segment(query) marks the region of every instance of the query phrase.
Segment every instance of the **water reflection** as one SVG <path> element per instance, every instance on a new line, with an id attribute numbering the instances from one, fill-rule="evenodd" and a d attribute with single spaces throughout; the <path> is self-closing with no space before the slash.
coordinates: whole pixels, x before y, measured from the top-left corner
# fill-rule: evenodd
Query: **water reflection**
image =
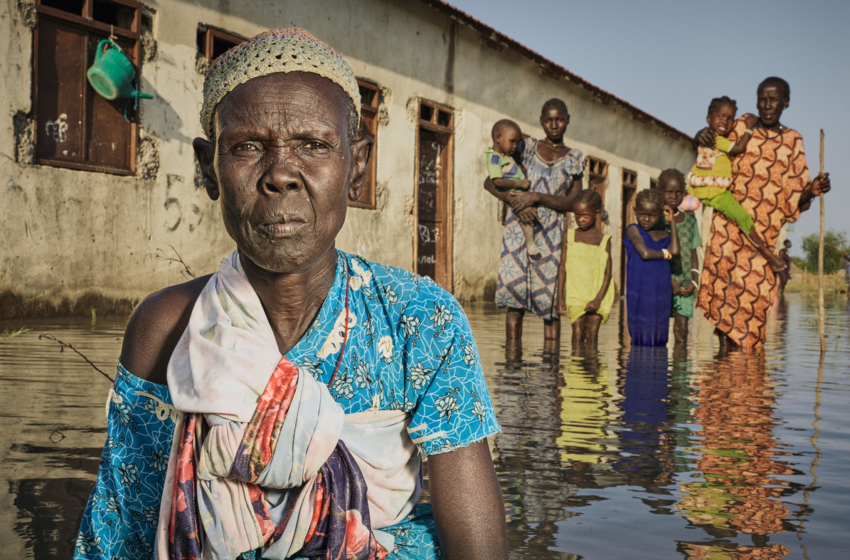
<path id="1" fill-rule="evenodd" d="M 700 318 L 693 320 L 689 345 L 666 348 L 630 347 L 617 305 L 601 330 L 598 347 L 544 345 L 541 325 L 527 321 L 524 341 L 505 344 L 502 313 L 488 306 L 474 305 L 467 308 L 503 433 L 491 441 L 495 465 L 503 488 L 513 558 L 653 558 L 774 559 L 841 557 L 849 482 L 844 475 L 850 456 L 844 419 L 850 400 L 850 362 L 847 358 L 848 311 L 845 302 L 832 308 L 827 328 L 833 348 L 819 368 L 817 332 L 811 307 L 794 295 L 778 300 L 769 321 L 769 339 L 763 351 L 718 353 L 709 325 Z M 77 346 L 107 372 L 115 369 L 125 317 L 90 323 L 87 319 L 27 324 L 34 332 L 0 344 L 0 428 L 3 432 L 0 471 L 0 519 L 1 556 L 13 558 L 70 558 L 82 509 L 91 488 L 105 434 L 103 407 L 109 384 L 81 360 L 36 337 L 47 330 Z M 0 330 L 18 328 L 19 324 L 0 324 Z"/>

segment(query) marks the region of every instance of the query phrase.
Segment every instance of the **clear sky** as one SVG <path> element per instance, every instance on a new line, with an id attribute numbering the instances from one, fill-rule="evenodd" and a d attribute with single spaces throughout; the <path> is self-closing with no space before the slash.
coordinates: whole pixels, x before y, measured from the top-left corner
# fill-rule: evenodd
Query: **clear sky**
<path id="1" fill-rule="evenodd" d="M 568 0 L 447 0 L 454 6 L 600 87 L 691 135 L 704 126 L 709 99 L 726 94 L 738 102 L 739 114 L 756 111 L 756 87 L 762 79 L 775 74 L 791 84 L 791 103 L 779 122 L 802 133 L 810 170 L 816 176 L 819 163 L 819 128 L 825 131 L 825 170 L 830 173 L 833 190 L 826 198 L 826 226 L 850 232 L 850 38 L 850 0 L 817 0 L 810 2 L 782 0 L 716 0 L 708 3 L 683 0 L 595 0 L 580 2 Z M 817 203 L 791 228 L 792 254 L 801 255 L 800 236 L 819 231 L 819 209 Z"/>

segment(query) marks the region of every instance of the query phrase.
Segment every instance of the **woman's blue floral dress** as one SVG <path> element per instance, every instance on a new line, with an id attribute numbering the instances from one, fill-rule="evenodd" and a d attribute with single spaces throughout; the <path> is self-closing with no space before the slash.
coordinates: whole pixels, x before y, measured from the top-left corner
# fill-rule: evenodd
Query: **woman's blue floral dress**
<path id="1" fill-rule="evenodd" d="M 399 409 L 412 413 L 410 431 L 415 443 L 426 456 L 462 448 L 499 431 L 472 334 L 466 316 L 455 298 L 431 281 L 393 267 L 373 263 L 340 251 L 335 282 L 310 329 L 285 357 L 308 370 L 317 379 L 329 383 L 339 356 L 339 328 L 345 313 L 346 275 L 349 270 L 349 313 L 359 319 L 350 328 L 340 367 L 330 391 L 348 413 L 365 411 L 377 404 L 380 409 Z M 75 559 L 127 560 L 151 558 L 166 467 L 173 437 L 175 414 L 166 387 L 136 378 L 119 364 L 118 373 L 110 399 L 108 437 L 102 456 L 97 481 L 86 508 L 75 549 Z M 430 504 L 419 504 L 403 522 L 385 530 L 394 534 L 396 545 L 390 559 L 432 559 L 440 556 Z"/>
<path id="2" fill-rule="evenodd" d="M 508 207 L 504 227 L 495 301 L 497 307 L 510 307 L 528 310 L 545 319 L 558 319 L 555 294 L 561 254 L 561 243 L 565 222 L 565 215 L 540 205 L 537 209 L 539 222 L 535 224 L 535 239 L 542 258 L 529 264 L 528 252 L 518 216 Z M 586 164 L 586 157 L 579 149 L 573 149 L 564 157 L 550 163 L 543 161 L 537 153 L 538 139 L 526 138 L 516 147 L 531 184 L 530 192 L 566 196 L 574 178 L 581 180 Z"/>

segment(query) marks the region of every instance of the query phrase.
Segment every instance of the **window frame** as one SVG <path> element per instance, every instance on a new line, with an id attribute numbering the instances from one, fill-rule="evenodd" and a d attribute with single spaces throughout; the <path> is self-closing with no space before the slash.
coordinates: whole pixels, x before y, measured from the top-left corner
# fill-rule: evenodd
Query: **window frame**
<path id="1" fill-rule="evenodd" d="M 209 26 L 205 26 L 203 30 L 204 36 L 204 49 L 202 54 L 211 62 L 214 60 L 213 55 L 213 43 L 216 38 L 224 40 L 232 43 L 236 46 L 246 41 L 246 39 L 237 35 L 228 32 L 221 29 Z"/>
<path id="2" fill-rule="evenodd" d="M 363 189 L 359 198 L 353 201 L 348 201 L 348 207 L 372 210 L 377 209 L 377 158 L 378 136 L 378 118 L 380 99 L 380 88 L 375 83 L 362 79 L 357 79 L 358 86 L 375 92 L 370 103 L 361 103 L 361 131 L 363 126 L 367 126 L 366 131 L 370 133 L 374 140 Z M 359 137 L 363 132 L 357 132 Z"/>
<path id="3" fill-rule="evenodd" d="M 33 121 L 37 127 L 41 125 L 38 112 L 39 86 L 39 31 L 42 17 L 78 28 L 84 31 L 110 35 L 133 42 L 133 47 L 125 52 L 136 70 L 137 80 L 141 75 L 141 26 L 142 4 L 134 0 L 108 0 L 109 3 L 127 6 L 135 11 L 130 30 L 93 20 L 94 0 L 83 0 L 82 16 L 43 5 L 41 0 L 36 0 L 36 24 L 33 30 L 32 59 L 32 107 Z M 137 172 L 139 134 L 137 116 L 139 112 L 134 112 L 133 118 L 130 122 L 129 155 L 129 168 L 121 168 L 94 163 L 78 162 L 49 158 L 38 157 L 38 148 L 36 144 L 33 162 L 38 165 L 125 176 L 135 176 Z M 84 114 L 82 134 L 84 138 L 91 115 Z M 92 89 L 92 95 L 98 95 L 85 80 L 82 103 L 86 101 L 86 91 Z M 37 143 L 38 132 L 32 140 Z"/>

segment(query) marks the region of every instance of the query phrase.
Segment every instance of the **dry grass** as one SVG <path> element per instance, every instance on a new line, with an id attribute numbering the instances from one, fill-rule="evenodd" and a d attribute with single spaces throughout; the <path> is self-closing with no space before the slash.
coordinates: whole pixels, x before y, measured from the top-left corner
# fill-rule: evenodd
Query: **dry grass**
<path id="1" fill-rule="evenodd" d="M 786 293 L 797 293 L 806 295 L 818 293 L 818 274 L 805 272 L 792 264 L 791 270 L 792 278 L 787 284 L 785 289 Z M 845 280 L 845 276 L 843 270 L 831 275 L 825 275 L 824 280 L 824 291 L 825 295 L 837 295 L 847 290 L 847 284 Z"/>

